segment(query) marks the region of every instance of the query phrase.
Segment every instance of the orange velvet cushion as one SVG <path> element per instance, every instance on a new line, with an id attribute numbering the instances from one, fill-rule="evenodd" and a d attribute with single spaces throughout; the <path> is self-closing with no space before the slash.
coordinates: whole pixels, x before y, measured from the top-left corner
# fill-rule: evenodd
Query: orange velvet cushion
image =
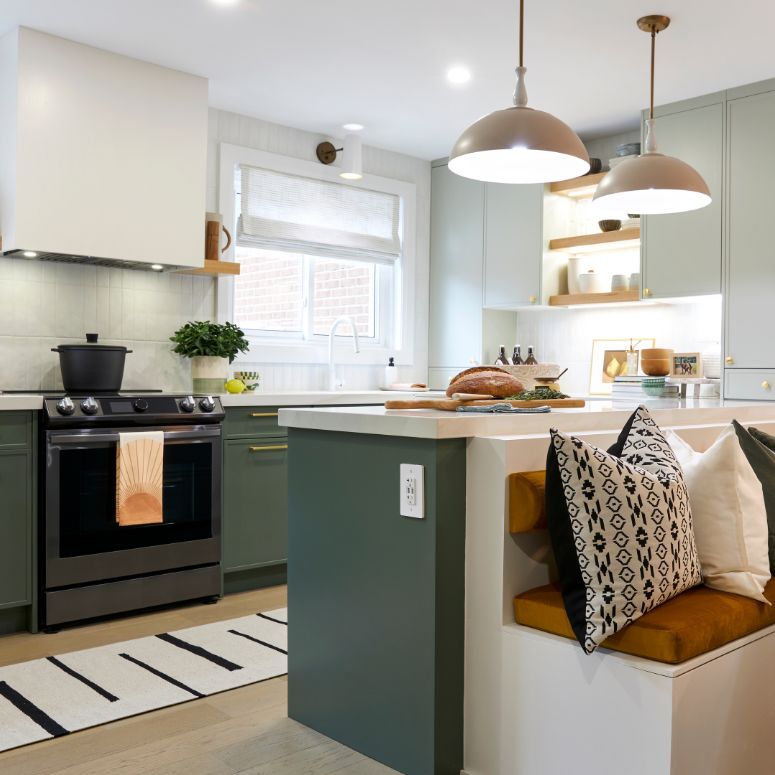
<path id="1" fill-rule="evenodd" d="M 540 471 L 515 473 L 508 476 L 508 487 L 509 529 L 512 534 L 547 529 L 545 509 L 545 492 L 546 470 Z"/>
<path id="2" fill-rule="evenodd" d="M 698 586 L 682 593 L 647 613 L 603 642 L 602 647 L 662 662 L 675 664 L 707 652 L 775 623 L 775 606 L 762 603 L 746 597 Z M 514 597 L 515 615 L 517 623 L 575 640 L 563 603 L 562 595 L 558 585 L 551 584 L 530 590 Z M 763 593 L 771 603 L 775 603 L 775 579 L 770 579 Z"/>

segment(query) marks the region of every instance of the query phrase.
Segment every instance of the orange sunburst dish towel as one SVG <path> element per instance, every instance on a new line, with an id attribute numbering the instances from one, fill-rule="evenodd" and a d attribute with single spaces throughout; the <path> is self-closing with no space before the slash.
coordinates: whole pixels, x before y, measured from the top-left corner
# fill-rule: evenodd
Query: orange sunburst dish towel
<path id="1" fill-rule="evenodd" d="M 120 433 L 117 448 L 116 462 L 117 466 L 116 520 L 120 526 L 152 524 L 163 522 L 163 474 L 164 434 L 161 430 L 135 433 Z"/>

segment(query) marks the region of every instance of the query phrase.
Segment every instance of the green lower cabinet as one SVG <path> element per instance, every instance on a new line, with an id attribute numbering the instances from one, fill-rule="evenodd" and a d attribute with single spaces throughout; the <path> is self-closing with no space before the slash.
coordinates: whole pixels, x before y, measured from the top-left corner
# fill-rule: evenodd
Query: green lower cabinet
<path id="1" fill-rule="evenodd" d="M 226 574 L 282 564 L 287 561 L 288 527 L 287 438 L 261 438 L 226 440 L 224 448 L 223 501 L 223 567 Z"/>
<path id="2" fill-rule="evenodd" d="M 0 447 L 0 493 L 2 497 L 2 507 L 0 511 L 0 608 L 30 605 L 32 592 L 31 541 L 31 518 L 30 453 L 26 450 L 5 452 Z"/>

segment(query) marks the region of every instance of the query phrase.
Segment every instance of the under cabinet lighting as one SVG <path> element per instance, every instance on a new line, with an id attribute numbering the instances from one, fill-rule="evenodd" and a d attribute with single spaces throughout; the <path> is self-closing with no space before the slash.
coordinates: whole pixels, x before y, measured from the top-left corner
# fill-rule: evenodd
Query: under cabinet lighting
<path id="1" fill-rule="evenodd" d="M 23 256 L 27 258 L 32 258 L 37 257 L 38 253 L 34 251 L 23 251 Z"/>
<path id="2" fill-rule="evenodd" d="M 155 271 L 162 271 L 164 268 L 164 266 L 160 264 L 152 264 L 150 268 Z"/>

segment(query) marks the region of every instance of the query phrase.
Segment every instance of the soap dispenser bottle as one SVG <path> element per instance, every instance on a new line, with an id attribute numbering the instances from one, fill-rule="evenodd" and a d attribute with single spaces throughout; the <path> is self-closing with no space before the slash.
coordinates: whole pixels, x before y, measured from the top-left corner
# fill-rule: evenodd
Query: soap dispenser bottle
<path id="1" fill-rule="evenodd" d="M 394 357 L 389 357 L 388 365 L 385 368 L 383 383 L 383 388 L 390 389 L 392 385 L 397 383 L 397 376 L 396 378 L 397 369 L 394 362 Z"/>

